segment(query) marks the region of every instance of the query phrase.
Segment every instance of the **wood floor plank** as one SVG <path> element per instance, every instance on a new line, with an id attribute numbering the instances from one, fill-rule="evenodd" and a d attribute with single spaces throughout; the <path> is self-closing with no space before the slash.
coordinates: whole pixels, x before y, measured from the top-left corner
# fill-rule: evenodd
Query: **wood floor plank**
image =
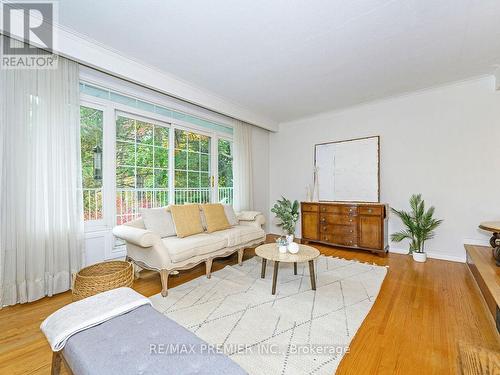
<path id="1" fill-rule="evenodd" d="M 350 351 L 343 359 L 338 369 L 337 374 L 456 374 L 458 370 L 459 342 L 487 349 L 495 353 L 500 353 L 500 340 L 488 310 L 470 273 L 465 264 L 431 259 L 422 264 L 414 262 L 408 255 L 390 254 L 384 257 L 367 252 L 346 250 L 311 244 L 319 249 L 321 254 L 389 266 L 388 273 L 376 302 L 351 343 Z M 0 309 L 0 374 L 46 374 L 50 372 L 51 350 L 38 326 L 44 319 L 59 308 L 71 302 L 71 294 L 67 292 L 31 303 Z M 149 296 L 161 292 L 159 276 L 149 274 L 135 282 L 134 287 L 139 293 Z M 205 271 L 203 264 L 170 278 L 169 283 L 171 288 L 203 275 Z M 237 254 L 227 258 L 215 260 L 212 268 L 214 272 L 228 265 L 237 264 Z M 253 250 L 245 250 L 245 260 L 255 255 Z"/>

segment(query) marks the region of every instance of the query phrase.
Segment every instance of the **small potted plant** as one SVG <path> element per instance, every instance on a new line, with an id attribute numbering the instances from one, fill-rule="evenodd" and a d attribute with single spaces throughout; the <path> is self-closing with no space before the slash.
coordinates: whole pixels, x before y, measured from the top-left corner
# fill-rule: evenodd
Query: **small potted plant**
<path id="1" fill-rule="evenodd" d="M 271 210 L 276 216 L 279 221 L 277 225 L 282 228 L 282 229 L 286 235 L 287 241 L 289 243 L 293 242 L 295 231 L 296 224 L 299 218 L 299 202 L 296 200 L 293 202 L 283 197 L 282 199 L 277 201 Z"/>
<path id="2" fill-rule="evenodd" d="M 425 203 L 420 194 L 413 194 L 410 199 L 411 212 L 408 212 L 392 208 L 392 212 L 401 219 L 406 228 L 391 235 L 391 240 L 395 242 L 400 242 L 406 239 L 410 240 L 409 247 L 409 253 L 412 254 L 414 260 L 418 262 L 425 262 L 427 257 L 425 251 L 425 241 L 434 237 L 434 230 L 444 221 L 433 217 L 435 209 L 432 205 L 426 212 L 425 207 Z"/>

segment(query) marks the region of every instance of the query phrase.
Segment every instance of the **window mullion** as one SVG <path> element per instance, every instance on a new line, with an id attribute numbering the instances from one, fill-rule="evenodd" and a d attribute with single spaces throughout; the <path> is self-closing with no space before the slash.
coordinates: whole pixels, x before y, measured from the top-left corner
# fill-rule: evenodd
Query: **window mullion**
<path id="1" fill-rule="evenodd" d="M 168 160 L 168 199 L 170 205 L 175 203 L 174 199 L 175 197 L 174 189 L 175 163 L 174 159 L 175 141 L 175 130 L 174 126 L 170 126 L 169 131 L 169 137 Z"/>

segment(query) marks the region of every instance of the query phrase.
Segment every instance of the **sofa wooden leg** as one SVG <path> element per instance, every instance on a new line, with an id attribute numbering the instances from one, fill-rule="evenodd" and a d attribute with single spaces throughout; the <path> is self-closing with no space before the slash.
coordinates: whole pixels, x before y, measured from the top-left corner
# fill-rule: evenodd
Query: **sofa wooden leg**
<path id="1" fill-rule="evenodd" d="M 168 270 L 161 270 L 160 273 L 161 283 L 162 287 L 161 294 L 163 297 L 166 297 L 168 293 L 168 279 L 170 271 Z"/>
<path id="2" fill-rule="evenodd" d="M 211 279 L 211 270 L 213 259 L 209 258 L 211 259 L 207 259 L 205 263 L 206 263 L 206 274 L 207 278 Z"/>
<path id="3" fill-rule="evenodd" d="M 238 263 L 241 267 L 242 265 L 243 257 L 244 253 L 244 249 L 239 249 L 238 252 Z"/>

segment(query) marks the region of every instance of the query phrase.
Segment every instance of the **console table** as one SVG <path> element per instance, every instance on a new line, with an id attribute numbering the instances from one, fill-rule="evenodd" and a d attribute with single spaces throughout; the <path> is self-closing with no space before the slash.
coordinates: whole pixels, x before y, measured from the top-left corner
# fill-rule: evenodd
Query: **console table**
<path id="1" fill-rule="evenodd" d="M 471 272 L 483 296 L 489 311 L 490 311 L 499 333 L 500 333 L 500 267 L 497 267 L 491 253 L 491 248 L 485 246 L 465 245 L 467 257 L 467 265 Z"/>
<path id="2" fill-rule="evenodd" d="M 488 231 L 492 233 L 492 237 L 490 239 L 490 244 L 493 249 L 493 255 L 496 261 L 496 265 L 500 267 L 500 222 L 496 221 L 491 222 L 484 222 L 480 223 L 479 228 L 483 230 Z"/>

